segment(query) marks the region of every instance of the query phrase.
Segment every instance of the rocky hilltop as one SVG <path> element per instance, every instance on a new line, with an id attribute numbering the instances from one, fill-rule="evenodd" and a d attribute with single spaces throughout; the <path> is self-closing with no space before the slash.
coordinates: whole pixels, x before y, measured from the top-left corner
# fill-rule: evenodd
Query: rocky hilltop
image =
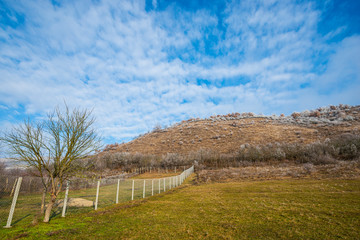
<path id="1" fill-rule="evenodd" d="M 209 149 L 221 153 L 231 153 L 236 151 L 243 146 L 248 144 L 255 145 L 261 145 L 271 143 L 312 143 L 318 141 L 323 141 L 327 138 L 332 138 L 343 133 L 360 134 L 360 106 L 339 105 L 319 108 L 311 111 L 295 112 L 289 116 L 281 115 L 264 116 L 251 113 L 234 113 L 223 115 L 212 116 L 205 119 L 191 119 L 183 121 L 165 129 L 155 129 L 151 132 L 141 136 L 128 143 L 108 145 L 103 152 L 122 152 L 161 155 L 169 153 L 176 153 L 185 154 L 202 149 Z"/>

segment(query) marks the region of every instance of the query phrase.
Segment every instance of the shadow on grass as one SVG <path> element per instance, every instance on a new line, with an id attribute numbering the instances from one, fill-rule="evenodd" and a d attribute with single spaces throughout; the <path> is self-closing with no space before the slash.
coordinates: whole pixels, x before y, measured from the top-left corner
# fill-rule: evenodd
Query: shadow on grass
<path id="1" fill-rule="evenodd" d="M 28 214 L 18 219 L 12 223 L 12 226 L 18 223 L 28 217 L 32 215 L 33 214 Z"/>

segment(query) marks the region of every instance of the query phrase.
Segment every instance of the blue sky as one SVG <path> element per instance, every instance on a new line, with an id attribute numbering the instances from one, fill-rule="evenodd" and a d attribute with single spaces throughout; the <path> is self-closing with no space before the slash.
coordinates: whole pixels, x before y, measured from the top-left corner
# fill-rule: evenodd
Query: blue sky
<path id="1" fill-rule="evenodd" d="M 340 103 L 355 105 L 360 104 L 360 1 L 285 1 L 258 1 L 254 0 L 238 1 L 171 1 L 167 0 L 125 1 L 11 1 L 0 1 L 0 131 L 5 131 L 29 116 L 33 120 L 41 119 L 56 106 L 65 102 L 72 107 L 93 108 L 99 131 L 104 137 L 105 143 L 128 141 L 139 134 L 149 131 L 156 125 L 170 125 L 176 122 L 193 117 L 207 117 L 214 114 L 225 114 L 233 112 L 251 112 L 267 114 L 285 114 Z"/>

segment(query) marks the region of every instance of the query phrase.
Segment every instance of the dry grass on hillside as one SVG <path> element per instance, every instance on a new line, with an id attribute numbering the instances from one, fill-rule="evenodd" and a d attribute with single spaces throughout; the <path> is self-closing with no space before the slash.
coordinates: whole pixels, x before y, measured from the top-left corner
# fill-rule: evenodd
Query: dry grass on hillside
<path id="1" fill-rule="evenodd" d="M 302 114 L 293 114 L 295 117 L 271 117 L 247 116 L 246 118 L 238 117 L 223 117 L 204 119 L 194 119 L 186 121 L 172 127 L 161 130 L 158 129 L 152 132 L 139 137 L 131 142 L 118 145 L 110 151 L 117 152 L 140 153 L 144 154 L 163 155 L 167 153 L 173 153 L 186 154 L 203 149 L 210 149 L 215 152 L 222 153 L 231 153 L 237 151 L 242 144 L 261 145 L 271 143 L 302 143 L 306 144 L 318 141 L 323 141 L 327 138 L 331 138 L 342 133 L 360 134 L 360 107 L 355 107 L 343 109 L 335 106 L 335 110 L 329 109 L 326 116 L 328 118 L 312 117 L 319 114 L 317 111 L 306 113 L 304 117 L 298 117 Z"/>

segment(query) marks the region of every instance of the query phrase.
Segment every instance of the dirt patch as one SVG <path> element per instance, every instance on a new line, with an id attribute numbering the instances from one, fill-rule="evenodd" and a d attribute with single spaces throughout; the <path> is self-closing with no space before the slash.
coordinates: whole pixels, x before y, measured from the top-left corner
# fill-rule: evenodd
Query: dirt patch
<path id="1" fill-rule="evenodd" d="M 94 206 L 94 202 L 92 201 L 80 198 L 69 198 L 67 203 L 67 207 L 92 207 Z M 59 199 L 61 200 L 56 201 L 56 206 L 61 208 L 62 206 L 63 208 L 63 199 Z"/>

